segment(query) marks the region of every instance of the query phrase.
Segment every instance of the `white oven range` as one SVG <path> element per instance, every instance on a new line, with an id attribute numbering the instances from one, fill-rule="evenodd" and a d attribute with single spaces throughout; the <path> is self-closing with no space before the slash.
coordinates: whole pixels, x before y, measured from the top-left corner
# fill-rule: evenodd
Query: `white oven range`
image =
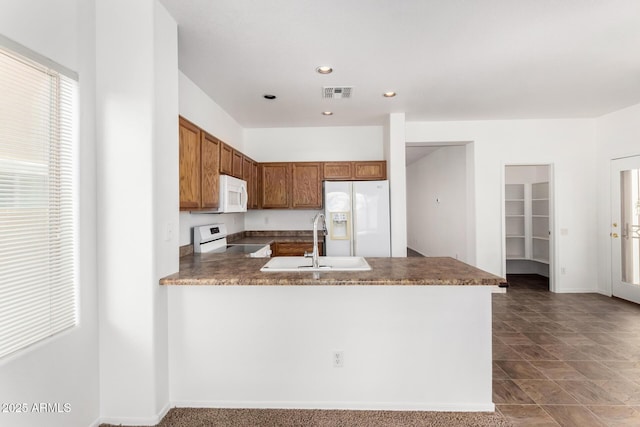
<path id="1" fill-rule="evenodd" d="M 246 254 L 251 257 L 265 258 L 271 256 L 270 244 L 231 244 L 227 242 L 227 229 L 224 223 L 213 224 L 194 227 L 193 232 L 194 252 L 199 253 L 231 253 Z"/>

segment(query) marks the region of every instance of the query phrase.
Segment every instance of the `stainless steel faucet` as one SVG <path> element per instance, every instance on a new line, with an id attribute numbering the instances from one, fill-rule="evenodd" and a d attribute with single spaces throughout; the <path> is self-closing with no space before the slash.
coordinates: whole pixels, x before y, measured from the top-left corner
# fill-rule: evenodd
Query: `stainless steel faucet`
<path id="1" fill-rule="evenodd" d="M 304 257 L 312 257 L 312 267 L 316 269 L 319 268 L 319 262 L 318 239 L 318 223 L 321 217 L 322 218 L 323 224 L 323 234 L 326 235 L 326 223 L 324 214 L 320 212 L 314 217 L 313 224 L 313 249 L 311 253 L 305 252 Z"/>

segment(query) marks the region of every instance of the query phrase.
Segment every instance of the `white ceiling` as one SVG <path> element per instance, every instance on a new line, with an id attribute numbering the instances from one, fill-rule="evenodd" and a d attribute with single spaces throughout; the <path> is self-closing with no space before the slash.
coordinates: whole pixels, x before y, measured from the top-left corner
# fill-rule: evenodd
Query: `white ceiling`
<path id="1" fill-rule="evenodd" d="M 382 125 L 389 113 L 405 112 L 407 121 L 594 117 L 640 102 L 640 0 L 212 0 L 160 0 L 178 22 L 180 69 L 245 128 L 313 126 Z M 352 99 L 322 100 L 321 87 L 333 85 L 354 86 Z M 319 75 L 313 70 L 320 65 L 331 65 L 335 71 L 329 75 Z M 389 99 L 382 97 L 383 91 L 395 90 L 399 96 Z M 278 95 L 274 102 L 263 99 L 265 93 Z M 334 112 L 334 116 L 321 116 L 326 109 Z"/>

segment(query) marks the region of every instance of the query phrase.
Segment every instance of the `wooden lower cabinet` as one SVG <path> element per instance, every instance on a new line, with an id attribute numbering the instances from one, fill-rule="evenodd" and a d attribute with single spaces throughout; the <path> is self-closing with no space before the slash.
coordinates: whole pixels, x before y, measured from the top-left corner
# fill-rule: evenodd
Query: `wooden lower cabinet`
<path id="1" fill-rule="evenodd" d="M 313 242 L 275 242 L 272 246 L 272 256 L 303 256 L 306 252 L 311 253 L 313 249 Z M 322 255 L 323 246 L 323 242 L 318 242 L 318 246 L 319 254 Z"/>

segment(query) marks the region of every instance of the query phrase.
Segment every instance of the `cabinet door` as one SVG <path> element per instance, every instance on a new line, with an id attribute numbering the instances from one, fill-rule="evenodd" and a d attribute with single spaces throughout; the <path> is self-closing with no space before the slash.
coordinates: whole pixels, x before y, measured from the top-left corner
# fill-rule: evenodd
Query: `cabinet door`
<path id="1" fill-rule="evenodd" d="M 232 154 L 232 176 L 242 179 L 243 173 L 243 154 L 237 150 L 233 149 Z"/>
<path id="2" fill-rule="evenodd" d="M 220 152 L 220 174 L 233 175 L 233 148 L 221 141 Z"/>
<path id="3" fill-rule="evenodd" d="M 322 172 L 321 163 L 303 162 L 305 163 L 292 163 L 292 202 L 291 207 L 301 209 L 318 209 L 322 208 Z"/>
<path id="4" fill-rule="evenodd" d="M 250 208 L 255 209 L 259 209 L 259 190 L 258 192 L 259 187 L 258 180 L 259 182 L 258 173 L 258 163 L 252 160 L 251 169 L 252 167 L 252 181 L 248 184 L 251 189 L 250 191 L 254 196 L 251 202 Z"/>
<path id="5" fill-rule="evenodd" d="M 352 162 L 324 162 L 323 165 L 323 179 L 328 180 L 351 180 L 353 175 L 352 168 Z"/>
<path id="6" fill-rule="evenodd" d="M 306 253 L 311 253 L 313 248 L 313 242 L 275 242 L 275 250 L 272 256 L 302 256 Z M 319 254 L 322 254 L 322 242 L 319 242 L 318 245 Z"/>
<path id="7" fill-rule="evenodd" d="M 290 204 L 289 190 L 290 176 L 290 163 L 264 163 L 260 165 L 261 173 L 261 208 L 277 208 L 284 209 L 289 208 Z"/>
<path id="8" fill-rule="evenodd" d="M 353 168 L 353 179 L 358 180 L 382 180 L 386 179 L 386 161 L 358 161 L 354 163 Z"/>
<path id="9" fill-rule="evenodd" d="M 247 182 L 247 194 L 248 192 L 247 209 L 252 208 L 253 201 L 256 195 L 254 189 L 251 184 L 254 179 L 252 164 L 252 161 L 249 157 L 243 156 L 242 163 L 242 179 Z"/>
<path id="10" fill-rule="evenodd" d="M 179 172 L 180 182 L 179 186 L 180 192 L 180 210 L 196 209 L 200 208 L 201 196 L 201 186 L 200 145 L 200 129 L 180 116 L 179 121 Z"/>
<path id="11" fill-rule="evenodd" d="M 201 197 L 201 208 L 219 208 L 219 194 L 220 190 L 219 185 L 220 149 L 220 141 L 203 131 L 201 133 L 202 137 L 201 142 Z"/>

